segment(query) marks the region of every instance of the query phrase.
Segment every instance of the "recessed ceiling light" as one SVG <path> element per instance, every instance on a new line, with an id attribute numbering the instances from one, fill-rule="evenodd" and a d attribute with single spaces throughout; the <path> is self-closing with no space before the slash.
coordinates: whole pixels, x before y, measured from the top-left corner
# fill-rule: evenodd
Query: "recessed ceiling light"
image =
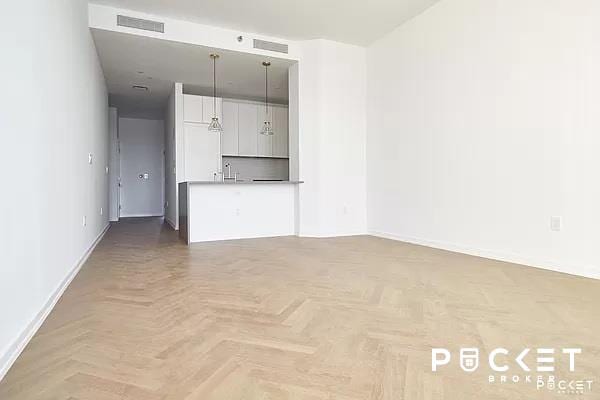
<path id="1" fill-rule="evenodd" d="M 144 72 L 142 71 L 137 71 L 138 74 L 144 74 Z"/>
<path id="2" fill-rule="evenodd" d="M 132 88 L 133 90 L 140 91 L 148 91 L 149 89 L 148 87 L 139 85 L 133 85 Z"/>

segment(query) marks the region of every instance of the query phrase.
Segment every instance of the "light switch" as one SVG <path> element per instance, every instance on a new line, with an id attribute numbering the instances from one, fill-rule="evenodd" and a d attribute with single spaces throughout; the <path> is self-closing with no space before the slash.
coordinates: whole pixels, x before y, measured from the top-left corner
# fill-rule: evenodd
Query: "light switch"
<path id="1" fill-rule="evenodd" d="M 91 164 L 92 164 L 93 160 L 93 156 L 92 153 L 89 153 L 88 156 L 88 163 Z"/>

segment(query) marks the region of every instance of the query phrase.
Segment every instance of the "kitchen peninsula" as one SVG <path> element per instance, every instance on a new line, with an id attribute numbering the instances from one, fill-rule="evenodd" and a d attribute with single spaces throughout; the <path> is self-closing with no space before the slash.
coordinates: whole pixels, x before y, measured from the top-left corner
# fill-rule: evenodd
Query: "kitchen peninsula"
<path id="1" fill-rule="evenodd" d="M 299 181 L 192 181 L 179 183 L 179 236 L 188 243 L 234 239 L 296 235 L 297 231 L 297 198 Z"/>
<path id="2" fill-rule="evenodd" d="M 290 148 L 294 148 L 296 141 L 290 141 L 289 128 L 289 113 L 287 105 L 248 100 L 216 98 L 185 92 L 183 85 L 175 85 L 172 120 L 177 123 L 173 130 L 179 150 L 175 153 L 180 179 L 177 185 L 177 197 L 176 201 L 179 236 L 187 243 L 236 239 L 293 235 L 297 234 L 298 187 L 302 182 L 290 178 Z M 221 131 L 209 131 L 209 125 L 213 118 L 219 120 L 222 126 Z M 263 125 L 268 119 L 272 127 L 268 134 L 263 133 Z"/>

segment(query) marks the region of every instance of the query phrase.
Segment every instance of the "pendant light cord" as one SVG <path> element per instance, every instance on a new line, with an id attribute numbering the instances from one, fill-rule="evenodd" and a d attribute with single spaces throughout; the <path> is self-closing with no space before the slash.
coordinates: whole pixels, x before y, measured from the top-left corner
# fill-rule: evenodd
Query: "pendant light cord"
<path id="1" fill-rule="evenodd" d="M 213 57 L 213 100 L 214 104 L 213 113 L 214 118 L 216 118 L 216 102 L 217 104 L 216 97 L 216 57 Z"/>
<path id="2" fill-rule="evenodd" d="M 265 102 L 267 121 L 268 119 L 268 77 L 268 65 L 265 65 Z"/>

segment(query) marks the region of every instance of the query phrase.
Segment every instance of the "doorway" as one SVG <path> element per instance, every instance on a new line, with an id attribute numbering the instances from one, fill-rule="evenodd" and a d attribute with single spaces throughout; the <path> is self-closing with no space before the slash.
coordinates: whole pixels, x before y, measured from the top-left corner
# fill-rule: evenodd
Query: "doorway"
<path id="1" fill-rule="evenodd" d="M 129 118 L 119 118 L 120 166 L 120 217 L 137 217 L 164 216 L 164 121 L 160 120 Z"/>

